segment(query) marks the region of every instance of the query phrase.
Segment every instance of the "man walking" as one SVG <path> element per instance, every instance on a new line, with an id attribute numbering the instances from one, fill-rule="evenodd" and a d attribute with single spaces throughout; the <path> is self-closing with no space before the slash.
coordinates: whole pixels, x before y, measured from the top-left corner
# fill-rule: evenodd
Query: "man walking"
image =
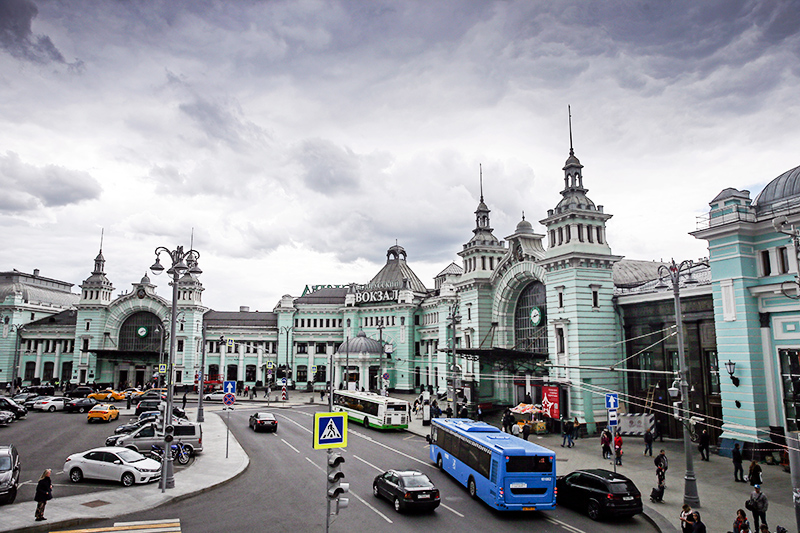
<path id="1" fill-rule="evenodd" d="M 644 435 L 644 439 L 645 447 L 643 455 L 648 455 L 652 456 L 652 452 L 653 436 L 650 430 L 651 429 L 647 429 Z"/>
<path id="2" fill-rule="evenodd" d="M 754 487 L 754 491 L 751 493 L 749 501 L 750 505 L 750 509 L 753 515 L 754 528 L 755 532 L 759 530 L 759 520 L 765 525 L 767 525 L 766 512 L 768 508 L 768 500 L 765 494 L 761 492 L 760 485 L 756 484 Z"/>
<path id="3" fill-rule="evenodd" d="M 699 440 L 699 448 L 701 455 L 701 460 L 709 461 L 709 454 L 710 436 L 705 428 L 700 435 Z"/>
<path id="4" fill-rule="evenodd" d="M 732 452 L 732 460 L 734 467 L 734 477 L 736 482 L 746 482 L 743 478 L 743 465 L 742 467 L 743 460 L 741 451 L 739 443 L 735 443 Z"/>
<path id="5" fill-rule="evenodd" d="M 656 467 L 656 472 L 657 478 L 659 482 L 665 482 L 665 475 L 668 468 L 668 460 L 665 454 L 665 450 L 661 449 L 659 453 L 654 460 L 654 463 Z"/>

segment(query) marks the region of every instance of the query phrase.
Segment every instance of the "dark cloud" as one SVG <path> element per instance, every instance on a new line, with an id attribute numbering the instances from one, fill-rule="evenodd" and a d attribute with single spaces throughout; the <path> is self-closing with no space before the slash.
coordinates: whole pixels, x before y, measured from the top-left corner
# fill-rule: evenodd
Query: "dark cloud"
<path id="1" fill-rule="evenodd" d="M 32 30 L 32 21 L 38 14 L 38 7 L 31 0 L 0 0 L 0 46 L 14 57 L 37 63 L 44 64 L 53 62 L 60 63 L 66 63 L 65 59 L 47 35 L 35 35 Z"/>
<path id="2" fill-rule="evenodd" d="M 218 103 L 202 97 L 195 97 L 189 102 L 180 104 L 179 109 L 187 116 L 192 119 L 209 140 L 237 151 L 241 151 L 266 141 L 269 137 L 264 130 L 255 124 L 245 119 L 242 111 L 236 102 Z M 174 83 L 174 77 L 170 77 L 170 83 Z"/>
<path id="3" fill-rule="evenodd" d="M 340 147 L 329 141 L 321 139 L 305 140 L 295 151 L 294 159 L 302 168 L 301 174 L 305 186 L 323 195 L 334 194 L 344 191 L 353 194 L 358 191 L 361 178 L 361 170 L 358 156 L 349 149 Z"/>
<path id="4" fill-rule="evenodd" d="M 60 166 L 52 165 L 38 167 L 22 162 L 17 153 L 8 152 L 4 155 L 0 155 L 0 188 L 3 192 L 0 209 L 11 212 L 29 211 L 42 207 L 59 207 L 99 198 L 102 188 L 98 182 L 86 172 L 71 170 Z"/>

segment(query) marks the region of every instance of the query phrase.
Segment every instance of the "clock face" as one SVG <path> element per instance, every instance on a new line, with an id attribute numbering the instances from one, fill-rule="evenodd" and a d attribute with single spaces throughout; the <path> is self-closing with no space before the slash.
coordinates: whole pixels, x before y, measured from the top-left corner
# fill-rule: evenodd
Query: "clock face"
<path id="1" fill-rule="evenodd" d="M 143 338 L 148 336 L 148 328 L 144 326 L 141 326 L 137 328 L 136 332 L 138 336 Z"/>
<path id="2" fill-rule="evenodd" d="M 530 313 L 530 317 L 531 321 L 534 326 L 538 326 L 540 324 L 542 317 L 541 311 L 538 307 L 534 307 L 531 311 Z"/>
<path id="3" fill-rule="evenodd" d="M 141 299 L 145 298 L 146 294 L 146 292 L 143 288 L 139 288 L 136 293 L 138 298 Z"/>

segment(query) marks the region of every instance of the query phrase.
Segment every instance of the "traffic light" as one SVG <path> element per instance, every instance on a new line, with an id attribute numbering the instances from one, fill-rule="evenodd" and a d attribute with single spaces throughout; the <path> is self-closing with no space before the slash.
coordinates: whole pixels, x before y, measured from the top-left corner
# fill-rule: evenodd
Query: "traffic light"
<path id="1" fill-rule="evenodd" d="M 340 452 L 333 452 L 328 454 L 328 498 L 331 504 L 336 506 L 333 509 L 332 514 L 338 514 L 340 509 L 347 508 L 350 499 L 342 496 L 349 492 L 349 483 L 343 482 L 345 475 L 342 471 L 341 465 L 346 461 Z"/>
<path id="2" fill-rule="evenodd" d="M 165 434 L 164 439 L 167 444 L 171 443 L 174 439 L 174 426 L 170 425 L 168 425 L 165 429 Z"/>

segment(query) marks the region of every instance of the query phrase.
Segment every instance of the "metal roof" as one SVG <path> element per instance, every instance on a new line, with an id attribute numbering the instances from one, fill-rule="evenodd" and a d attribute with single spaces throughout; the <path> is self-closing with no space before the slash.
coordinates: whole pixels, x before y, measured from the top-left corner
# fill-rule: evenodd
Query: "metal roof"
<path id="1" fill-rule="evenodd" d="M 238 311 L 234 312 L 218 311 L 208 311 L 204 316 L 204 323 L 209 326 L 235 326 L 252 327 L 256 326 L 267 327 L 277 327 L 278 321 L 277 314 L 270 312 L 244 312 Z"/>

